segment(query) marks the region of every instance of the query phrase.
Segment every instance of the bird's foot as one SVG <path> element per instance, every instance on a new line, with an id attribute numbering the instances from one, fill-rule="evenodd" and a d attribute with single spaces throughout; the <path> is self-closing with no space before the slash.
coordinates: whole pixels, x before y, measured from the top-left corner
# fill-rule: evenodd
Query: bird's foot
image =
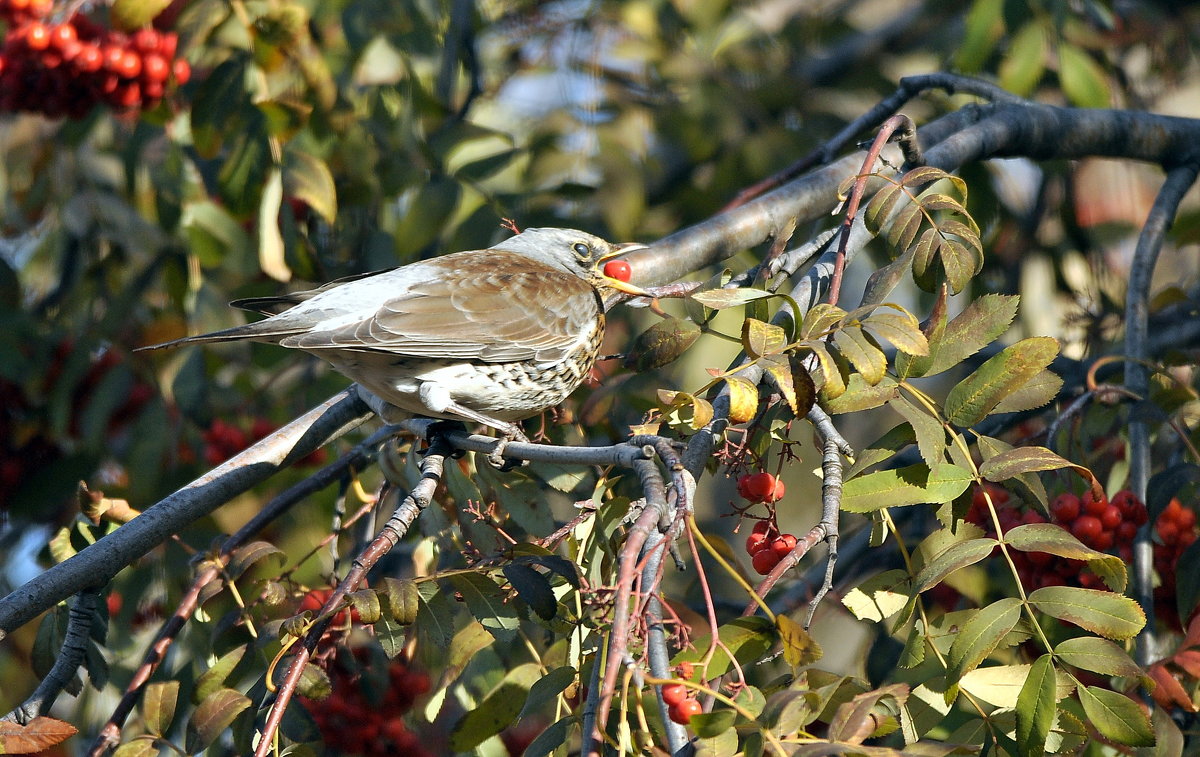
<path id="1" fill-rule="evenodd" d="M 509 460 L 504 458 L 503 454 L 507 446 L 514 441 L 521 443 L 529 443 L 529 439 L 520 427 L 514 424 L 509 424 L 507 428 L 501 429 L 502 435 L 493 449 L 487 456 L 488 463 L 501 472 L 505 472 L 529 463 L 524 460 Z"/>

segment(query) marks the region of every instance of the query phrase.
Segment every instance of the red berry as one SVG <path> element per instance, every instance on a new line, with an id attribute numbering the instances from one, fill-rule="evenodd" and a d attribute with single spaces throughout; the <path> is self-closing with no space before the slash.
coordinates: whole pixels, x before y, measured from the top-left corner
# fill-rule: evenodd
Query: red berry
<path id="1" fill-rule="evenodd" d="M 771 549 L 763 549 L 752 556 L 752 565 L 755 571 L 761 575 L 767 575 L 775 568 L 781 558 Z"/>
<path id="2" fill-rule="evenodd" d="M 630 280 L 632 271 L 630 264 L 623 260 L 613 260 L 606 263 L 603 267 L 603 271 L 604 275 L 622 282 L 627 282 Z"/>
<path id="3" fill-rule="evenodd" d="M 1194 528 L 1196 524 L 1196 515 L 1195 511 L 1189 508 L 1184 508 L 1176 518 L 1176 523 L 1182 531 Z"/>
<path id="4" fill-rule="evenodd" d="M 169 78 L 171 71 L 170 65 L 164 57 L 156 53 L 149 53 L 144 56 L 142 60 L 142 75 L 149 82 L 164 82 Z"/>
<path id="5" fill-rule="evenodd" d="M 1041 552 L 1032 552 L 1028 553 L 1025 553 L 1029 562 L 1034 566 L 1040 568 L 1046 566 L 1053 561 L 1053 556 L 1047 553 Z"/>
<path id="6" fill-rule="evenodd" d="M 98 46 L 92 43 L 85 42 L 81 44 L 81 48 L 73 60 L 74 67 L 83 72 L 94 72 L 99 70 L 103 65 L 104 59 L 103 54 Z"/>
<path id="7" fill-rule="evenodd" d="M 786 487 L 784 483 L 781 479 L 775 479 L 774 485 L 770 494 L 762 501 L 770 503 L 777 502 L 783 499 L 786 493 Z"/>
<path id="8" fill-rule="evenodd" d="M 76 31 L 74 26 L 70 24 L 59 24 L 50 28 L 49 32 L 50 38 L 50 44 L 63 51 L 70 44 L 78 41 Z"/>
<path id="9" fill-rule="evenodd" d="M 114 70 L 117 74 L 125 78 L 132 79 L 138 77 L 142 70 L 142 58 L 137 52 L 130 50 L 125 50 L 122 54 L 120 62 Z"/>
<path id="10" fill-rule="evenodd" d="M 1098 517 L 1102 515 L 1109 504 L 1106 498 L 1102 497 L 1098 499 L 1094 498 L 1093 494 L 1090 490 L 1085 492 L 1081 499 L 1083 511 L 1090 515 Z"/>
<path id="11" fill-rule="evenodd" d="M 1160 519 L 1156 527 L 1159 535 L 1163 543 L 1167 545 L 1173 545 L 1178 539 L 1179 535 L 1179 531 L 1178 527 L 1173 520 Z"/>
<path id="12" fill-rule="evenodd" d="M 1117 527 L 1115 531 L 1116 542 L 1120 545 L 1127 545 L 1132 544 L 1137 532 L 1138 528 L 1137 524 L 1132 521 L 1124 520 Z"/>
<path id="13" fill-rule="evenodd" d="M 1075 537 L 1085 544 L 1090 546 L 1093 545 L 1096 539 L 1103 531 L 1103 527 L 1099 519 L 1092 515 L 1083 515 L 1073 522 L 1070 530 Z"/>
<path id="14" fill-rule="evenodd" d="M 746 545 L 747 554 L 752 556 L 769 546 L 769 539 L 767 534 L 763 533 L 753 533 L 747 538 Z"/>
<path id="15" fill-rule="evenodd" d="M 1081 514 L 1081 505 L 1079 497 L 1072 493 L 1068 492 L 1064 492 L 1056 497 L 1053 501 L 1052 506 L 1052 511 L 1055 518 L 1060 524 L 1067 524 L 1075 520 Z"/>
<path id="16" fill-rule="evenodd" d="M 749 501 L 756 502 L 763 502 L 774 493 L 776 479 L 772 474 L 764 472 L 753 474 L 744 477 L 745 485 L 746 497 Z"/>
<path id="17" fill-rule="evenodd" d="M 176 59 L 172 65 L 172 71 L 176 84 L 181 86 L 187 83 L 191 75 L 191 68 L 187 61 L 182 59 Z"/>
<path id="18" fill-rule="evenodd" d="M 662 686 L 662 698 L 664 702 L 670 706 L 675 706 L 682 702 L 688 698 L 688 690 L 686 686 L 680 683 L 671 683 Z"/>
<path id="19" fill-rule="evenodd" d="M 1114 535 L 1112 531 L 1102 531 L 1095 539 L 1093 544 L 1094 548 L 1100 551 L 1106 551 L 1112 548 L 1114 543 Z"/>
<path id="20" fill-rule="evenodd" d="M 44 50 L 50 45 L 51 39 L 51 32 L 49 27 L 42 23 L 38 22 L 33 22 L 25 29 L 25 41 L 30 49 L 39 51 Z"/>
<path id="21" fill-rule="evenodd" d="M 1123 522 L 1123 516 L 1119 507 L 1110 503 L 1099 517 L 1102 524 L 1105 529 L 1110 531 L 1114 529 Z"/>
<path id="22" fill-rule="evenodd" d="M 686 699 L 677 705 L 670 707 L 668 713 L 671 720 L 682 725 L 687 725 L 693 715 L 701 714 L 703 711 L 702 707 L 698 701 L 694 699 Z"/>
<path id="23" fill-rule="evenodd" d="M 797 546 L 797 540 L 795 536 L 791 534 L 783 534 L 770 543 L 770 550 L 775 553 L 778 558 L 781 559 L 790 553 Z"/>
<path id="24" fill-rule="evenodd" d="M 177 50 L 178 35 L 173 32 L 165 32 L 160 35 L 159 39 L 158 52 L 165 58 L 169 60 L 174 58 Z"/>
<path id="25" fill-rule="evenodd" d="M 149 27 L 143 27 L 135 32 L 132 36 L 132 42 L 134 47 L 141 53 L 151 53 L 159 51 L 160 40 L 158 32 Z"/>

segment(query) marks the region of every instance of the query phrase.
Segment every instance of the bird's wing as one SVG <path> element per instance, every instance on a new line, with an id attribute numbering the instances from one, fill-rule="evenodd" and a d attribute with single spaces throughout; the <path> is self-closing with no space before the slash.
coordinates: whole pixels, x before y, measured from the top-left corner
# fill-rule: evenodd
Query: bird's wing
<path id="1" fill-rule="evenodd" d="M 280 339 L 280 345 L 319 352 L 328 349 L 353 349 L 420 357 L 437 357 L 495 362 L 560 359 L 578 344 L 581 332 L 589 331 L 602 310 L 597 291 L 582 279 L 513 253 L 492 250 L 446 256 L 424 262 L 423 276 L 362 319 L 330 329 L 315 328 Z"/>
<path id="2" fill-rule="evenodd" d="M 333 288 L 364 279 L 388 273 L 397 269 L 392 268 L 347 276 L 329 282 L 317 288 L 289 293 L 282 295 L 244 298 L 232 301 L 228 304 L 233 307 L 267 315 L 276 315 Z"/>

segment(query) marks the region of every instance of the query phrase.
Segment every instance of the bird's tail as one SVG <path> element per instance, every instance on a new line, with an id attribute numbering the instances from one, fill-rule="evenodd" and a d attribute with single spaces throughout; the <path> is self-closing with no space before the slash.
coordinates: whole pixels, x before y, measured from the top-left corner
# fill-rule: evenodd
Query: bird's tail
<path id="1" fill-rule="evenodd" d="M 280 324 L 270 323 L 266 320 L 225 329 L 205 334 L 184 337 L 157 344 L 136 347 L 133 352 L 148 351 L 188 345 L 247 340 L 274 342 L 281 338 L 301 332 L 304 328 L 281 328 Z"/>

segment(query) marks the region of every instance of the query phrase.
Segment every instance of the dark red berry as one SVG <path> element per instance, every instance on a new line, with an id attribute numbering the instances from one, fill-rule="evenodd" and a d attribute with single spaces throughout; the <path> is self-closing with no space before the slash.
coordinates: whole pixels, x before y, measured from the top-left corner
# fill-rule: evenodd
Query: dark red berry
<path id="1" fill-rule="evenodd" d="M 1060 524 L 1068 524 L 1075 520 L 1081 514 L 1081 503 L 1079 497 L 1069 491 L 1056 496 L 1052 504 L 1052 511 L 1055 518 Z"/>
<path id="2" fill-rule="evenodd" d="M 1093 545 L 1097 537 L 1103 532 L 1103 528 L 1102 524 L 1098 518 L 1092 515 L 1082 515 L 1071 524 L 1070 530 L 1075 537 L 1085 544 L 1090 546 Z"/>

